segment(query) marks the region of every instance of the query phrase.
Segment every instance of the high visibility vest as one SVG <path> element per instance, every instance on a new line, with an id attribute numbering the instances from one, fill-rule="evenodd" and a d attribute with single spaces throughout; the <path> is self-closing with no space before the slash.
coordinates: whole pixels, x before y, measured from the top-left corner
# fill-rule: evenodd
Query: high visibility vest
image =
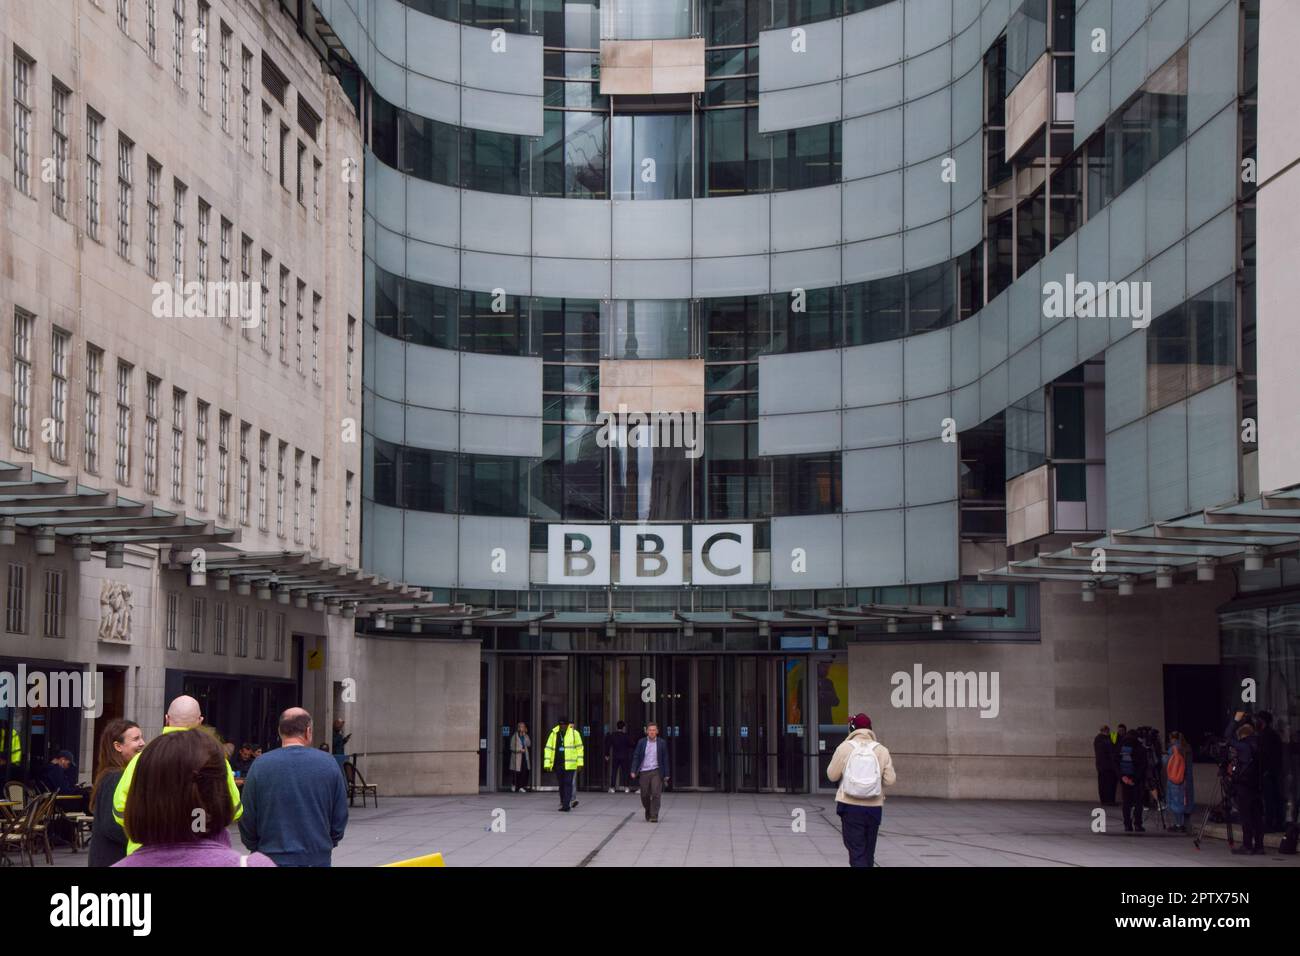
<path id="1" fill-rule="evenodd" d="M 125 829 L 124 816 L 130 787 L 140 754 L 136 753 L 131 759 L 125 768 L 114 793 L 113 810 L 115 821 Z M 242 815 L 242 803 L 239 789 L 235 781 L 232 768 L 226 760 L 228 788 L 235 811 L 234 819 L 238 820 Z M 174 726 L 165 726 L 161 729 L 163 734 L 201 728 L 190 728 Z M 127 854 L 132 854 L 142 845 L 130 839 L 128 833 Z"/>
<path id="2" fill-rule="evenodd" d="M 564 740 L 564 750 L 565 754 L 564 765 L 564 770 L 574 770 L 581 769 L 584 765 L 583 745 L 581 736 L 571 724 L 567 729 Z M 544 748 L 544 771 L 551 771 L 554 763 L 557 735 L 559 729 L 557 724 L 550 733 Z"/>
<path id="3" fill-rule="evenodd" d="M 8 731 L 9 736 L 8 757 L 11 766 L 18 767 L 22 761 L 22 756 L 21 737 L 19 733 L 15 728 Z"/>

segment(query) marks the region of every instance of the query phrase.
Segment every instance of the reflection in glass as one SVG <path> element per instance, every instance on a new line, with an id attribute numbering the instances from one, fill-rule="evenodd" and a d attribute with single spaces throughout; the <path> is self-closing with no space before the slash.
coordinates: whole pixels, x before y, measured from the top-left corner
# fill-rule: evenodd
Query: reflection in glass
<path id="1" fill-rule="evenodd" d="M 639 114 L 635 115 L 615 115 L 613 119 L 613 198 L 617 200 L 691 198 L 691 119 L 689 114 Z"/>
<path id="2" fill-rule="evenodd" d="M 691 357 L 693 353 L 693 338 L 691 334 L 691 309 L 689 300 L 617 300 L 602 304 L 602 356 L 613 359 L 678 359 Z"/>

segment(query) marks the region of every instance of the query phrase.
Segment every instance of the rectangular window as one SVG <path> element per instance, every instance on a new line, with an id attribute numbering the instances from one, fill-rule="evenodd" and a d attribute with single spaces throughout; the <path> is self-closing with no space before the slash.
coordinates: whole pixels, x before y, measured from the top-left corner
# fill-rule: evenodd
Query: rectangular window
<path id="1" fill-rule="evenodd" d="M 231 416 L 222 411 L 219 415 L 218 478 L 217 499 L 218 517 L 225 520 L 228 516 L 229 502 L 229 444 Z"/>
<path id="2" fill-rule="evenodd" d="M 43 635 L 47 637 L 60 638 L 64 636 L 63 622 L 64 616 L 64 572 L 60 570 L 45 570 L 45 576 Z"/>
<path id="3" fill-rule="evenodd" d="M 222 131 L 228 134 L 230 129 L 231 59 L 233 40 L 232 32 L 223 21 L 220 27 L 219 65 L 220 73 L 220 119 Z"/>
<path id="4" fill-rule="evenodd" d="M 197 89 L 199 106 L 201 110 L 207 111 L 207 88 L 206 84 L 208 31 L 210 16 L 210 9 L 207 3 L 200 0 L 197 7 L 197 28 L 195 37 L 197 70 Z"/>
<path id="5" fill-rule="evenodd" d="M 129 6 L 130 0 L 117 0 L 116 8 L 117 10 L 117 24 L 122 32 L 129 35 Z"/>
<path id="6" fill-rule="evenodd" d="M 303 374 L 304 368 L 303 361 L 304 357 L 303 350 L 304 303 L 306 290 L 305 283 L 299 280 L 297 284 L 296 315 L 296 365 L 299 375 Z"/>
<path id="7" fill-rule="evenodd" d="M 211 211 L 211 207 L 200 198 L 198 204 L 196 277 L 199 282 L 206 284 L 208 277 L 208 241 Z"/>
<path id="8" fill-rule="evenodd" d="M 293 480 L 293 536 L 295 543 L 302 544 L 302 514 L 301 510 L 302 498 L 302 468 L 304 453 L 300 450 L 295 450 Z"/>
<path id="9" fill-rule="evenodd" d="M 54 180 L 52 184 L 53 206 L 55 214 L 67 219 L 68 191 L 69 135 L 70 104 L 71 92 L 55 79 L 52 85 L 52 151 L 54 162 Z"/>
<path id="10" fill-rule="evenodd" d="M 285 517 L 286 469 L 287 446 L 286 442 L 279 442 L 278 447 L 276 497 L 276 534 L 282 539 L 285 535 Z"/>
<path id="11" fill-rule="evenodd" d="M 131 410 L 130 395 L 133 367 L 128 363 L 119 361 L 117 369 L 117 420 L 115 450 L 115 475 L 117 483 L 129 486 L 130 480 Z"/>
<path id="12" fill-rule="evenodd" d="M 283 661 L 285 656 L 287 621 L 285 613 L 279 613 L 276 617 L 276 626 L 274 656 L 275 661 Z"/>
<path id="13" fill-rule="evenodd" d="M 232 272 L 231 247 L 233 224 L 222 216 L 220 223 L 219 259 L 221 290 L 220 298 L 221 320 L 223 325 L 229 326 L 231 313 L 230 292 L 230 284 L 232 280 Z"/>
<path id="14" fill-rule="evenodd" d="M 166 598 L 165 635 L 166 649 L 174 651 L 178 649 L 178 638 L 177 634 L 178 626 L 179 600 L 179 592 L 168 592 Z"/>
<path id="15" fill-rule="evenodd" d="M 146 8 L 146 47 L 150 60 L 156 63 L 158 59 L 157 52 L 157 0 L 145 0 Z"/>
<path id="16" fill-rule="evenodd" d="M 51 415 L 54 427 L 51 457 L 60 462 L 67 462 L 66 432 L 69 389 L 69 356 L 71 339 L 67 333 L 55 329 L 52 336 L 51 369 L 52 373 L 51 392 Z"/>
<path id="17" fill-rule="evenodd" d="M 250 511 L 250 489 L 251 477 L 250 472 L 249 445 L 251 426 L 246 423 L 241 423 L 239 441 L 240 468 L 239 477 L 239 523 L 244 526 L 248 526 Z"/>
<path id="18" fill-rule="evenodd" d="M 157 278 L 158 274 L 161 165 L 149 157 L 147 167 L 147 201 L 146 270 L 150 277 Z"/>
<path id="19" fill-rule="evenodd" d="M 317 522 L 318 500 L 319 459 L 312 457 L 310 467 L 309 506 L 308 526 L 309 542 L 309 548 L 314 551 L 317 547 Z"/>
<path id="20" fill-rule="evenodd" d="M 265 659 L 266 647 L 266 629 L 267 613 L 265 609 L 257 609 L 256 615 L 255 650 L 254 655 L 256 659 Z"/>
<path id="21" fill-rule="evenodd" d="M 173 0 L 173 77 L 176 84 L 183 87 L 185 28 L 185 6 L 186 0 Z"/>
<path id="22" fill-rule="evenodd" d="M 13 53 L 13 135 L 14 181 L 16 187 L 24 194 L 31 195 L 30 175 L 32 111 L 31 79 L 35 64 L 15 47 Z"/>
<path id="23" fill-rule="evenodd" d="M 185 241 L 185 210 L 187 191 L 187 187 L 177 179 L 174 180 L 173 229 L 173 275 L 178 286 L 183 285 L 183 272 Z"/>
<path id="24" fill-rule="evenodd" d="M 235 655 L 241 657 L 247 657 L 248 651 L 248 611 L 244 605 L 237 605 L 236 613 Z"/>
<path id="25" fill-rule="evenodd" d="M 148 374 L 146 385 L 146 425 L 144 471 L 144 485 L 147 493 L 156 495 L 158 486 L 159 424 L 160 402 L 160 379 Z"/>
<path id="26" fill-rule="evenodd" d="M 259 443 L 258 462 L 259 471 L 258 476 L 258 528 L 264 532 L 269 530 L 268 517 L 269 449 L 270 436 L 264 432 L 260 435 Z"/>
<path id="27" fill-rule="evenodd" d="M 271 256 L 264 251 L 262 255 L 260 281 L 260 329 L 261 347 L 264 353 L 270 354 L 269 330 L 269 298 L 270 290 L 269 285 L 271 273 Z"/>
<path id="28" fill-rule="evenodd" d="M 32 348 L 31 344 L 34 316 L 15 309 L 13 337 L 13 446 L 20 450 L 30 450 L 32 359 Z"/>
<path id="29" fill-rule="evenodd" d="M 102 138 L 103 118 L 88 108 L 87 113 L 86 146 L 86 230 L 90 238 L 100 241 L 102 167 Z"/>
<path id="30" fill-rule="evenodd" d="M 289 271 L 281 266 L 279 278 L 279 359 L 282 364 L 288 365 L 287 350 L 287 310 L 289 279 Z"/>
<path id="31" fill-rule="evenodd" d="M 241 268 L 241 309 L 240 314 L 245 316 L 251 314 L 251 274 L 253 241 L 248 235 L 241 234 L 240 264 Z M 251 338 L 251 330 L 245 323 L 241 323 L 243 336 L 246 340 Z"/>
<path id="32" fill-rule="evenodd" d="M 353 219 L 354 201 L 354 190 L 352 181 L 349 177 L 347 185 L 347 218 L 349 245 L 352 246 L 354 237 Z"/>
<path id="33" fill-rule="evenodd" d="M 288 190 L 287 177 L 287 149 L 289 138 L 289 129 L 285 124 L 281 123 L 280 125 L 278 158 L 279 162 L 279 180 L 280 184 L 284 189 Z"/>
<path id="34" fill-rule="evenodd" d="M 214 606 L 214 636 L 213 653 L 217 655 L 226 655 L 227 630 L 227 604 L 223 602 L 216 602 Z"/>
<path id="35" fill-rule="evenodd" d="M 171 498 L 176 503 L 184 503 L 184 461 L 185 439 L 185 413 L 186 393 L 182 390 L 173 387 L 173 407 L 171 453 Z"/>
<path id="36" fill-rule="evenodd" d="M 314 384 L 320 385 L 319 353 L 321 296 L 313 293 L 312 306 L 311 356 L 312 379 Z"/>
<path id="37" fill-rule="evenodd" d="M 297 144 L 297 164 L 296 197 L 298 202 L 305 205 L 305 199 L 306 195 L 305 186 L 305 169 L 306 149 L 305 145 L 300 139 Z"/>
<path id="38" fill-rule="evenodd" d="M 270 143 L 271 109 L 268 104 L 263 103 L 262 110 L 262 165 L 265 173 L 270 173 Z"/>
<path id="39" fill-rule="evenodd" d="M 10 633 L 24 633 L 26 625 L 26 565 L 19 563 L 9 563 L 7 571 L 5 630 Z"/>
<path id="40" fill-rule="evenodd" d="M 322 165 L 318 159 L 313 158 L 313 214 L 315 221 L 321 222 L 321 187 Z"/>
<path id="41" fill-rule="evenodd" d="M 205 599 L 200 597 L 193 597 L 191 607 L 191 636 L 190 651 L 196 653 L 202 653 L 204 649 L 204 629 L 206 605 Z"/>
<path id="42" fill-rule="evenodd" d="M 344 537 L 344 550 L 346 559 L 352 557 L 352 542 L 351 535 L 353 504 L 353 473 L 347 471 L 345 482 L 345 508 L 343 533 Z"/>
<path id="43" fill-rule="evenodd" d="M 103 351 L 91 345 L 87 345 L 86 386 L 84 467 L 87 472 L 98 475 L 99 467 L 99 443 L 103 356 Z"/>
<path id="44" fill-rule="evenodd" d="M 129 260 L 131 243 L 131 213 L 133 197 L 133 142 L 123 134 L 119 134 L 118 153 L 117 251 L 120 256 Z"/>
<path id="45" fill-rule="evenodd" d="M 201 401 L 196 401 L 196 458 L 195 477 L 195 508 L 200 512 L 206 511 L 207 435 L 208 431 L 209 405 Z"/>
<path id="46" fill-rule="evenodd" d="M 346 361 L 346 396 L 350 402 L 352 398 L 354 366 L 356 321 L 354 317 L 349 315 L 347 325 L 347 339 L 346 344 L 347 348 Z"/>
<path id="47" fill-rule="evenodd" d="M 241 46 L 241 137 L 241 145 L 246 151 L 251 148 L 250 130 L 251 120 L 251 91 L 253 55 L 247 48 Z"/>

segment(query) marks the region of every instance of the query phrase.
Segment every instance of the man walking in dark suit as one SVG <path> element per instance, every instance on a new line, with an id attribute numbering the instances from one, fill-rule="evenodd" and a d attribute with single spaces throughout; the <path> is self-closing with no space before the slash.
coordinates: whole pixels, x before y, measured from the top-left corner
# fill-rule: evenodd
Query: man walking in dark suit
<path id="1" fill-rule="evenodd" d="M 647 736 L 639 741 L 633 754 L 630 777 L 639 780 L 641 798 L 645 812 L 645 819 L 649 822 L 658 822 L 661 797 L 664 784 L 669 781 L 670 767 L 667 742 L 658 736 L 658 725 L 652 722 L 647 727 Z"/>

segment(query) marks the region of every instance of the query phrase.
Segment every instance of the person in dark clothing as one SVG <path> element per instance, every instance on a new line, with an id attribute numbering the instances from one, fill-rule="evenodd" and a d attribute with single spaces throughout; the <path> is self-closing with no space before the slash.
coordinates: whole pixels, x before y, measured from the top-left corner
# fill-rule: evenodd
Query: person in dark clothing
<path id="1" fill-rule="evenodd" d="M 126 856 L 127 839 L 122 827 L 115 819 L 113 811 L 113 797 L 125 767 L 132 757 L 144 747 L 144 739 L 137 722 L 115 717 L 101 733 L 99 744 L 99 768 L 94 781 L 91 798 L 92 828 L 88 854 L 88 867 L 109 867 Z"/>
<path id="2" fill-rule="evenodd" d="M 1252 723 L 1242 711 L 1238 711 L 1229 722 L 1224 734 L 1232 753 L 1230 768 L 1233 798 L 1239 814 L 1242 830 L 1242 843 L 1231 852 L 1238 855 L 1263 855 L 1263 802 L 1261 786 L 1261 761 L 1258 736 Z"/>
<path id="3" fill-rule="evenodd" d="M 75 795 L 81 792 L 77 785 L 77 772 L 72 753 L 66 749 L 58 752 L 45 769 L 42 775 L 42 781 L 48 789 L 61 795 Z"/>
<path id="4" fill-rule="evenodd" d="M 333 755 L 345 755 L 345 748 L 352 735 L 343 733 L 345 722 L 342 718 L 338 718 L 333 721 L 332 748 Z"/>
<path id="5" fill-rule="evenodd" d="M 1095 765 L 1098 777 L 1099 802 L 1104 806 L 1114 806 L 1118 779 L 1115 769 L 1115 745 L 1111 742 L 1109 726 L 1103 725 L 1094 740 Z"/>
<path id="6" fill-rule="evenodd" d="M 1258 740 L 1263 808 L 1263 827 L 1265 832 L 1277 832 L 1285 829 L 1283 790 L 1283 780 L 1284 746 L 1281 737 L 1273 727 L 1272 713 L 1262 710 L 1256 716 L 1255 724 Z"/>
<path id="7" fill-rule="evenodd" d="M 1142 822 L 1142 815 L 1147 765 L 1146 751 L 1136 733 L 1130 732 L 1118 740 L 1115 755 L 1115 769 L 1120 781 L 1123 800 L 1122 809 L 1125 832 L 1145 832 Z"/>
<path id="8" fill-rule="evenodd" d="M 614 793 L 618 784 L 618 773 L 622 768 L 624 785 L 620 789 L 626 793 L 631 791 L 627 784 L 629 780 L 630 759 L 634 745 L 626 729 L 625 721 L 618 721 L 615 732 L 606 739 L 606 762 L 610 764 L 610 773 L 609 792 Z"/>
<path id="9" fill-rule="evenodd" d="M 252 744 L 246 742 L 241 744 L 237 755 L 230 760 L 232 771 L 242 777 L 247 777 L 249 771 L 253 763 L 254 759 L 253 753 L 254 749 Z"/>

